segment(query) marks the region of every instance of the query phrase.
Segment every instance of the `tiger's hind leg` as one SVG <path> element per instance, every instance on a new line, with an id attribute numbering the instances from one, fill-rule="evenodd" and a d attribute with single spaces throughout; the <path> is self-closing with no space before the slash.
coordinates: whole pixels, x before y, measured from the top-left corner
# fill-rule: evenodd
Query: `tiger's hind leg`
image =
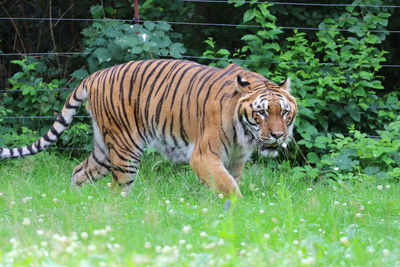
<path id="1" fill-rule="evenodd" d="M 99 179 L 111 171 L 111 163 L 108 157 L 108 153 L 104 150 L 95 142 L 94 148 L 89 157 L 84 161 L 74 168 L 73 175 L 71 181 L 71 185 L 79 187 L 86 183 L 91 181 L 95 181 Z"/>
<path id="2" fill-rule="evenodd" d="M 139 147 L 129 149 L 118 147 L 114 145 L 109 148 L 110 154 L 111 167 L 113 178 L 113 187 L 119 186 L 123 191 L 128 193 L 135 179 L 140 162 L 140 158 L 143 152 L 143 148 Z"/>

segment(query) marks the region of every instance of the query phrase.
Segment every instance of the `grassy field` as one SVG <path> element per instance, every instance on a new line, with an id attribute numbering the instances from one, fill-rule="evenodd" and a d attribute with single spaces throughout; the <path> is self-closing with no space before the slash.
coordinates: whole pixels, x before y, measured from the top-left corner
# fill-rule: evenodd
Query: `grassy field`
<path id="1" fill-rule="evenodd" d="M 400 266 L 400 185 L 393 183 L 352 183 L 348 182 L 291 180 L 289 163 L 272 161 L 262 166 L 250 163 L 246 167 L 241 188 L 245 199 L 233 200 L 229 211 L 224 211 L 224 201 L 199 184 L 188 166 L 172 164 L 155 155 L 149 155 L 144 159 L 132 193 L 125 198 L 118 192 L 111 192 L 107 185 L 112 180 L 108 177 L 95 184 L 87 185 L 79 191 L 70 189 L 70 173 L 77 162 L 51 153 L 42 154 L 24 159 L 0 161 L 0 266 L 221 266 Z"/>

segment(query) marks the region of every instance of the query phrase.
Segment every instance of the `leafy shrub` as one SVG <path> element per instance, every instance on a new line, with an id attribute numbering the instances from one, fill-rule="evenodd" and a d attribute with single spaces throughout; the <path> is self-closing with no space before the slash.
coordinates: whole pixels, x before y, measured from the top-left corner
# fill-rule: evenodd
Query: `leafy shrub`
<path id="1" fill-rule="evenodd" d="M 382 179 L 393 178 L 400 179 L 400 115 L 396 120 L 385 127 L 385 130 L 378 131 L 379 136 L 371 137 L 354 129 L 354 126 L 350 131 L 350 136 L 346 136 L 338 134 L 328 145 L 330 153 L 318 164 L 322 167 L 326 167 L 338 173 L 354 172 L 365 178 L 377 178 Z"/>
<path id="2" fill-rule="evenodd" d="M 143 25 L 127 23 L 120 21 L 102 21 L 93 23 L 82 31 L 84 37 L 83 42 L 85 47 L 84 49 L 87 54 L 88 68 L 90 74 L 97 70 L 132 60 L 166 57 L 180 58 L 185 49 L 181 43 L 174 42 L 173 39 L 180 39 L 179 35 L 172 32 L 169 24 L 165 22 L 155 22 L 146 21 Z M 102 10 L 101 6 L 93 6 L 91 11 L 94 18 L 100 17 Z M 84 68 L 74 72 L 73 76 L 79 78 L 87 77 L 88 73 Z"/>
<path id="3" fill-rule="evenodd" d="M 316 31 L 314 40 L 299 30 L 294 30 L 293 34 L 285 33 L 277 26 L 277 19 L 269 10 L 271 5 L 264 3 L 260 3 L 254 0 L 243 16 L 243 22 L 261 27 L 241 37 L 245 45 L 240 50 L 242 55 L 246 54 L 246 60 L 241 64 L 277 82 L 282 81 L 287 75 L 293 79 L 293 93 L 297 98 L 300 107 L 296 130 L 296 136 L 301 139 L 298 143 L 306 153 L 309 161 L 315 164 L 319 159 L 315 153 L 327 152 L 326 146 L 321 143 L 328 133 L 345 133 L 350 126 L 356 124 L 356 129 L 374 134 L 393 118 L 399 109 L 397 93 L 382 98 L 377 94 L 383 89 L 382 78 L 378 74 L 381 64 L 386 60 L 384 56 L 386 52 L 378 46 L 386 38 L 389 13 L 384 10 L 366 7 L 357 7 L 358 1 L 354 1 L 353 5 L 345 8 L 339 16 L 325 17 L 319 24 L 319 28 L 330 29 Z M 206 41 L 210 48 L 203 55 L 219 56 L 226 61 L 234 56 L 224 48 L 216 49 L 216 43 L 209 40 Z M 243 5 L 243 1 L 230 1 L 237 6 Z M 225 65 L 220 60 L 216 65 Z M 338 29 L 348 29 L 348 31 L 342 31 Z"/>
<path id="4" fill-rule="evenodd" d="M 48 70 L 46 66 L 36 58 L 31 57 L 27 57 L 21 60 L 15 60 L 11 62 L 21 67 L 21 71 L 14 74 L 9 80 L 11 87 L 9 93 L 4 93 L 0 99 L 0 115 L 12 117 L 47 117 L 34 119 L 30 118 L 20 119 L 2 119 L 0 130 L 0 146 L 16 146 L 25 145 L 35 140 L 49 130 L 55 118 L 55 115 L 59 113 L 70 91 L 68 90 L 57 90 L 57 89 L 66 87 L 68 82 L 64 79 L 60 80 L 54 79 L 49 82 L 45 82 L 42 77 Z M 72 146 L 83 147 L 85 143 L 90 144 L 88 137 L 89 128 L 79 119 L 76 119 L 76 121 L 62 136 L 60 142 L 64 144 L 67 142 Z M 80 132 L 79 139 L 77 133 L 79 130 L 85 128 L 85 130 Z"/>

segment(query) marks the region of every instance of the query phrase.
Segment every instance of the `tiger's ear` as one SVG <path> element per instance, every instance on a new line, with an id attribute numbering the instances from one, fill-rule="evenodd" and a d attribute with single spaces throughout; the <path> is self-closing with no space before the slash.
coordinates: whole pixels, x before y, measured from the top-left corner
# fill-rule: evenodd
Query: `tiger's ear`
<path id="1" fill-rule="evenodd" d="M 249 92 L 249 87 L 250 83 L 239 75 L 237 75 L 236 80 L 236 92 L 237 90 L 240 94 L 244 94 L 248 92 Z"/>
<path id="2" fill-rule="evenodd" d="M 291 81 L 289 77 L 288 77 L 280 83 L 279 84 L 279 85 L 281 89 L 286 91 L 289 92 L 291 91 Z"/>

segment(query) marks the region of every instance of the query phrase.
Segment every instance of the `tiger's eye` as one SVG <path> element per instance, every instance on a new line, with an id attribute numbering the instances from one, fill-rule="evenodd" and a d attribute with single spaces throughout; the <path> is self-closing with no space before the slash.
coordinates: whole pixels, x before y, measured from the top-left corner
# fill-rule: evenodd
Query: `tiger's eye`
<path id="1" fill-rule="evenodd" d="M 265 112 L 265 110 L 260 110 L 256 112 L 258 112 L 258 114 L 263 115 L 267 114 Z"/>

